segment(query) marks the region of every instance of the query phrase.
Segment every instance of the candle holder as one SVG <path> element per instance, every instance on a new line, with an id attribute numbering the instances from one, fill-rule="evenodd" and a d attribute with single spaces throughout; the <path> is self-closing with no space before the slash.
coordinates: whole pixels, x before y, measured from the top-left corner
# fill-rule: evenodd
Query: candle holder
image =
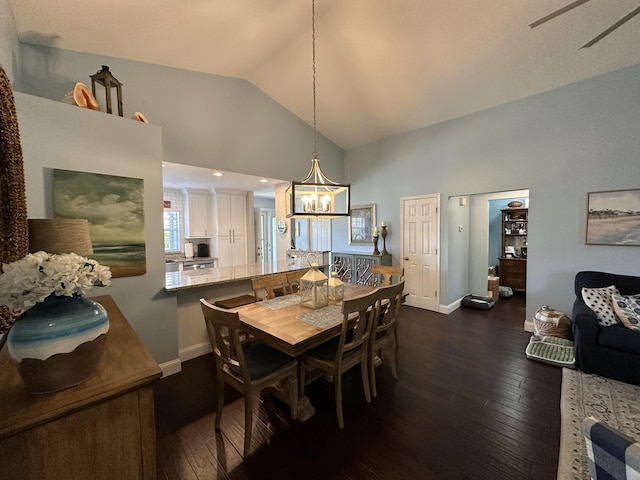
<path id="1" fill-rule="evenodd" d="M 382 255 L 386 255 L 389 253 L 386 248 L 386 240 L 387 234 L 388 234 L 386 225 L 382 225 L 381 228 L 381 235 L 383 239 L 383 246 Z"/>
<path id="2" fill-rule="evenodd" d="M 373 255 L 380 255 L 380 251 L 378 249 L 378 236 L 373 236 L 373 240 L 374 246 Z"/>

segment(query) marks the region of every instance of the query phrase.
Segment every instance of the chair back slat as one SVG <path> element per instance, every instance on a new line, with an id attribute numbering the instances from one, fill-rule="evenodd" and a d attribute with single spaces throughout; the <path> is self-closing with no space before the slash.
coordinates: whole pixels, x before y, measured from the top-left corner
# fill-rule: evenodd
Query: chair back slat
<path id="1" fill-rule="evenodd" d="M 251 279 L 252 287 L 256 301 L 275 298 L 275 294 L 274 287 L 280 287 L 286 291 L 287 287 L 287 274 L 283 272 Z"/>
<path id="2" fill-rule="evenodd" d="M 396 284 L 404 279 L 404 267 L 389 266 L 377 265 L 373 264 L 375 265 L 371 265 L 371 278 L 372 286 L 379 286 L 392 285 L 394 276 L 396 279 Z M 377 284 L 379 277 L 381 280 Z"/>
<path id="3" fill-rule="evenodd" d="M 297 270 L 289 272 L 286 272 L 287 282 L 287 286 L 288 288 L 287 293 L 290 294 L 299 292 L 300 288 L 300 281 L 301 277 L 305 275 L 310 269 L 303 269 L 301 270 Z"/>
<path id="4" fill-rule="evenodd" d="M 241 371 L 241 377 L 248 381 L 250 377 L 245 365 L 242 344 L 240 337 L 242 331 L 238 313 L 217 307 L 211 304 L 204 299 L 200 299 L 201 306 L 207 329 L 207 333 L 216 361 L 220 362 L 220 366 L 228 365 Z"/>
<path id="5" fill-rule="evenodd" d="M 336 361 L 340 362 L 344 355 L 350 351 L 355 349 L 360 348 L 368 342 L 376 311 L 377 289 L 367 294 L 355 298 L 344 300 L 342 306 L 343 322 L 338 350 L 336 353 Z"/>
<path id="6" fill-rule="evenodd" d="M 377 323 L 373 330 L 372 337 L 375 338 L 376 334 L 392 328 L 397 321 L 399 309 L 401 305 L 405 282 L 403 279 L 400 283 L 379 287 L 377 292 L 378 306 L 378 310 Z"/>

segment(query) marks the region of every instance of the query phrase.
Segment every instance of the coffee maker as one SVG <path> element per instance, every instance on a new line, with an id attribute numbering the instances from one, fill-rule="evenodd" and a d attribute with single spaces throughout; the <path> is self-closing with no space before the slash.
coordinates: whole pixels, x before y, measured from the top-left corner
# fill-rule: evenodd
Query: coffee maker
<path id="1" fill-rule="evenodd" d="M 199 243 L 197 246 L 197 256 L 200 257 L 208 257 L 210 256 L 209 249 L 209 245 L 206 243 Z"/>

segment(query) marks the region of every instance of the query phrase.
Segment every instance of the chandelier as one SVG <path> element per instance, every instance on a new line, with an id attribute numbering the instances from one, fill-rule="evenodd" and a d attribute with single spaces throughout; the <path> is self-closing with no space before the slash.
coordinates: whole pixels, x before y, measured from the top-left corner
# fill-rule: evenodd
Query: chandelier
<path id="1" fill-rule="evenodd" d="M 316 217 L 333 218 L 349 216 L 350 206 L 350 185 L 334 182 L 324 175 L 320 167 L 317 151 L 316 104 L 316 64 L 315 41 L 315 0 L 312 0 L 312 61 L 313 83 L 313 139 L 314 145 L 311 163 L 311 169 L 303 181 L 292 181 L 286 192 L 287 217 Z"/>

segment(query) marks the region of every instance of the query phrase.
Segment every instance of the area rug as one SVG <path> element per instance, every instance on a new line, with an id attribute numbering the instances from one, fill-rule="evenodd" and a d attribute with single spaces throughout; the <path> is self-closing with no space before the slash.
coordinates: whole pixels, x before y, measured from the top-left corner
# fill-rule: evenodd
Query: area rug
<path id="1" fill-rule="evenodd" d="M 640 387 L 571 369 L 563 368 L 563 375 L 561 397 L 561 438 L 557 480 L 582 480 L 589 479 L 589 469 L 582 429 L 583 418 L 592 416 L 604 422 L 636 440 L 640 440 Z"/>

